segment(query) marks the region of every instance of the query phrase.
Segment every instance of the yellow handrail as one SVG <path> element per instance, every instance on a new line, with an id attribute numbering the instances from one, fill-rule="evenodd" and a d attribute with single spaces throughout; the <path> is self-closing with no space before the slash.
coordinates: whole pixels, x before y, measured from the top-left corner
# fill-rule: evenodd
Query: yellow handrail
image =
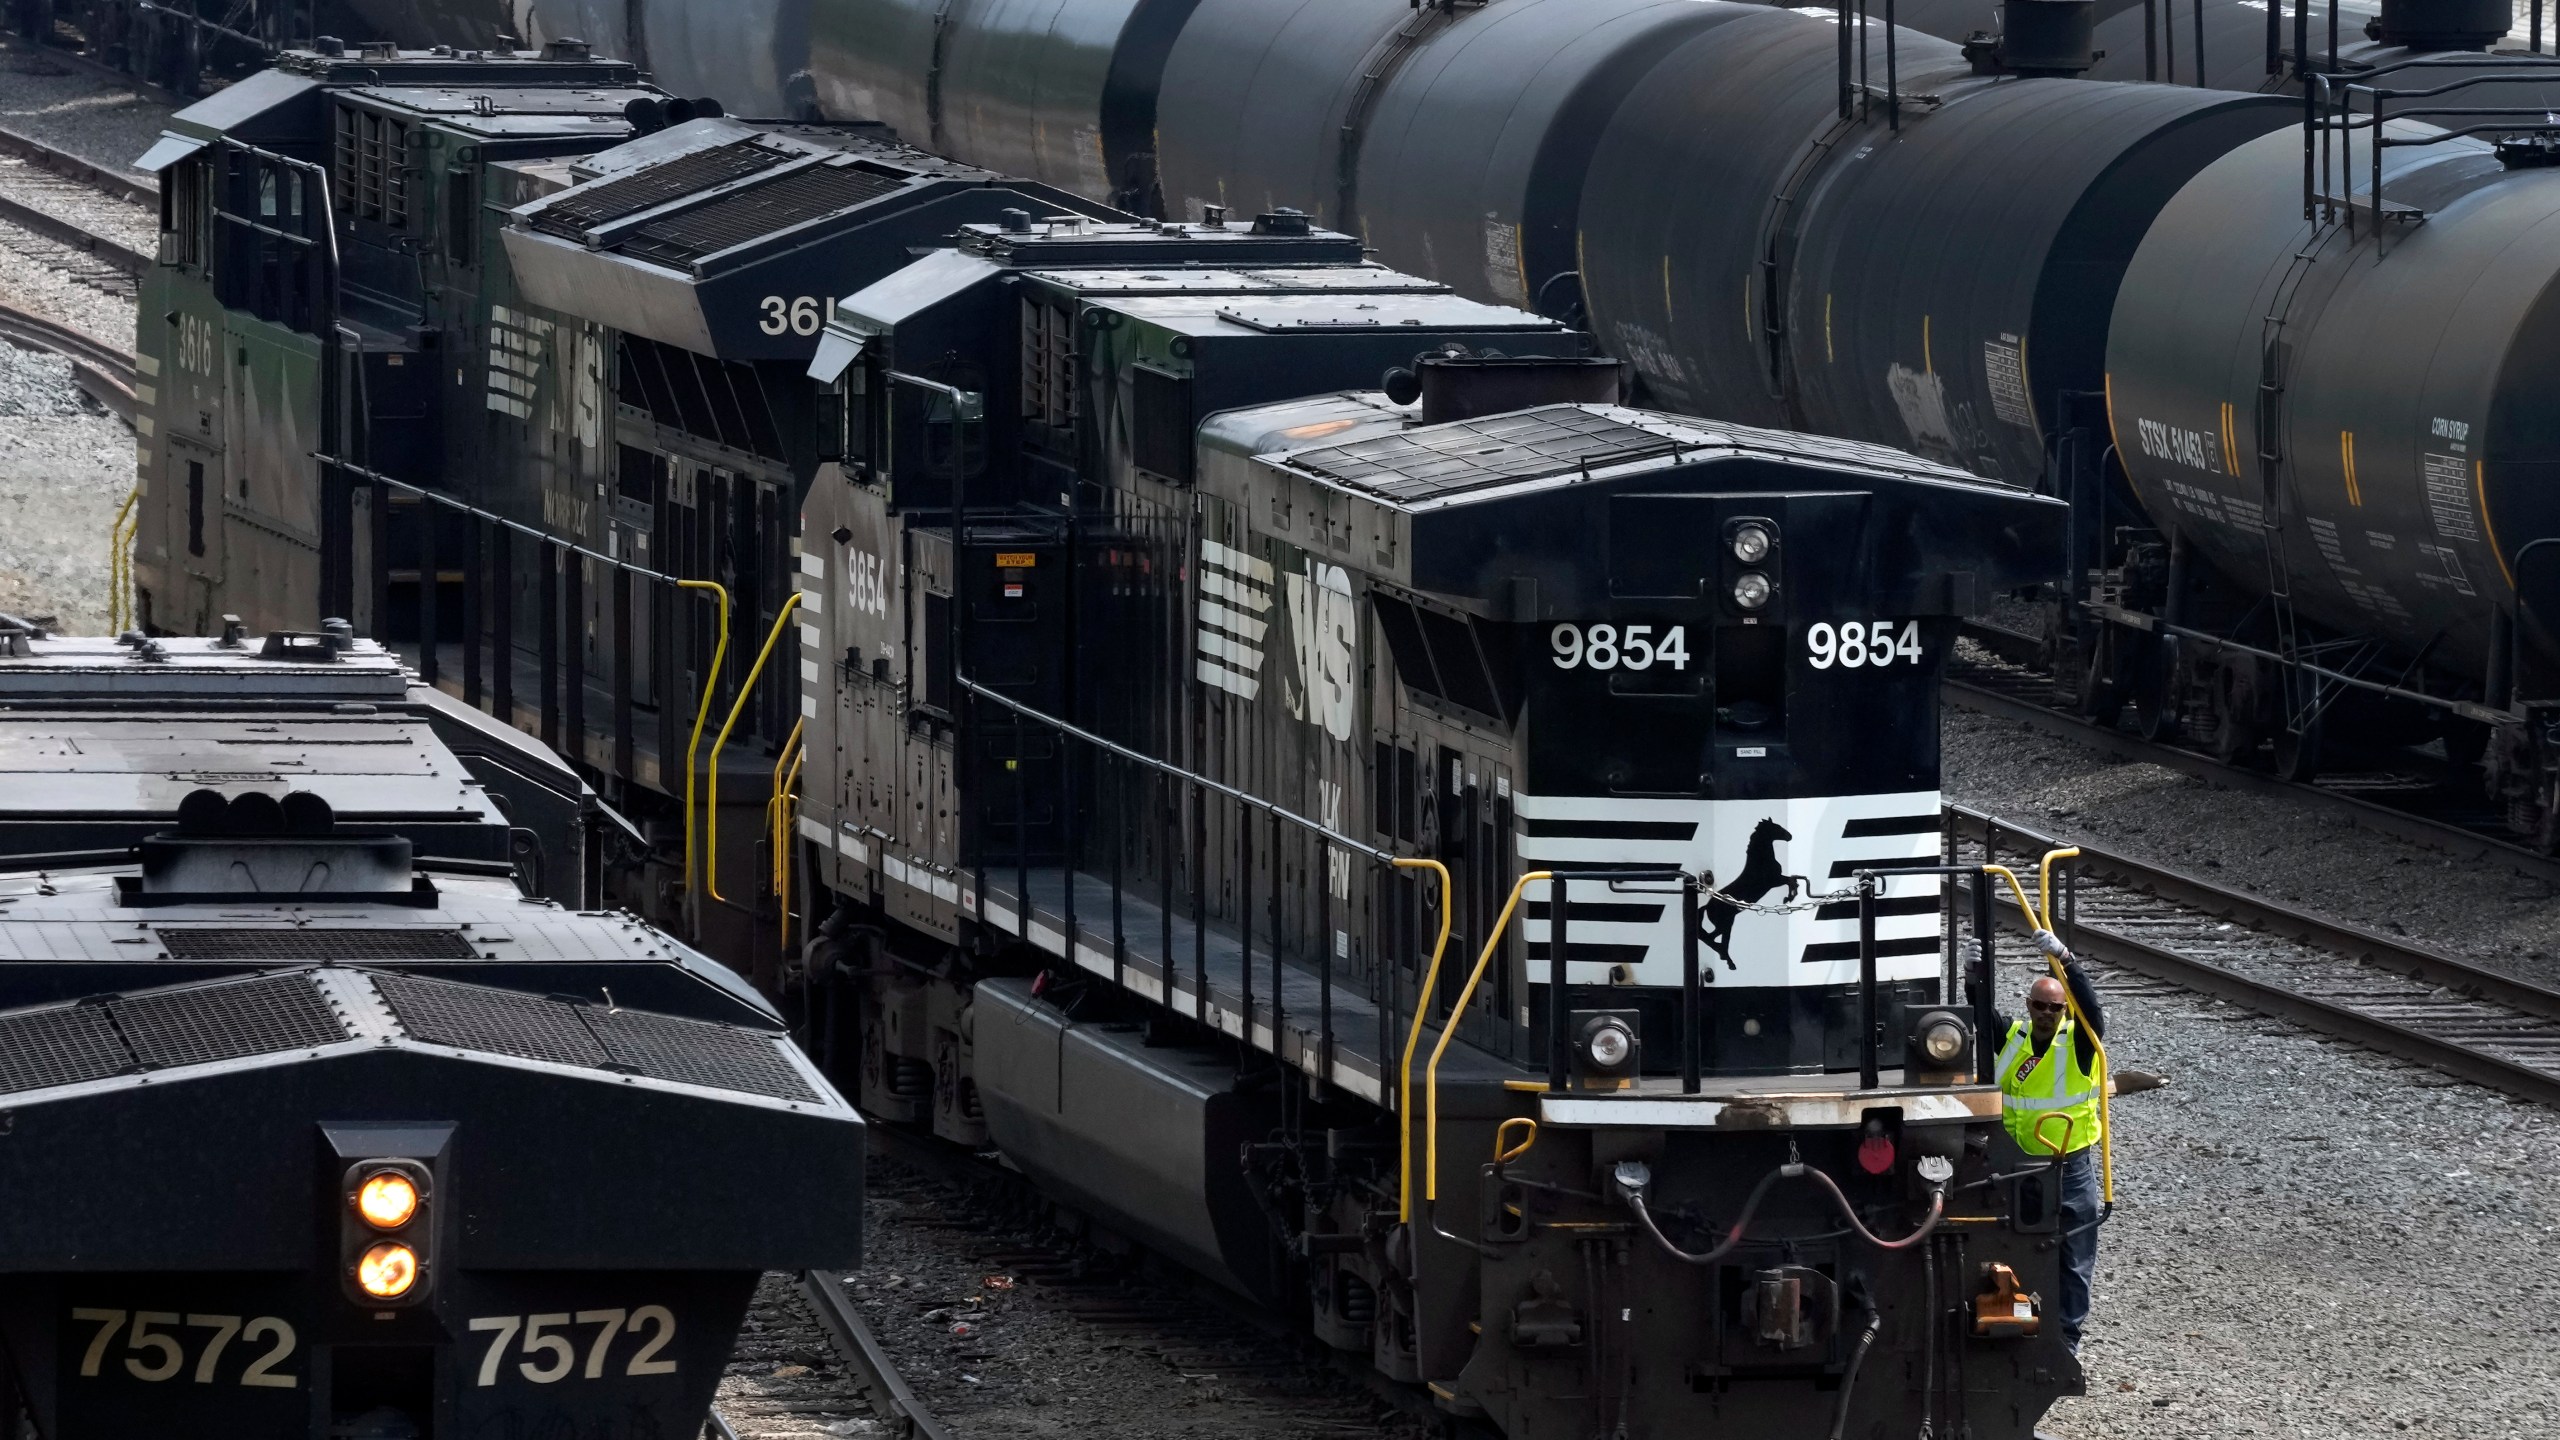
<path id="1" fill-rule="evenodd" d="M 704 675 L 701 696 L 686 753 L 686 769 L 684 789 L 684 885 L 689 905 L 694 883 L 696 822 L 695 790 L 699 768 L 697 759 L 701 737 L 725 661 L 725 654 L 730 628 L 730 598 L 725 588 L 714 581 L 684 579 L 676 582 L 681 589 L 710 591 L 717 601 L 716 643 L 714 657 Z"/>
<path id="2" fill-rule="evenodd" d="M 788 773 L 782 781 L 782 791 L 777 797 L 776 891 L 780 906 L 780 942 L 786 952 L 789 944 L 791 924 L 790 891 L 792 852 L 797 840 L 792 834 L 794 792 L 806 753 L 804 746 L 794 754 Z"/>
<path id="3" fill-rule="evenodd" d="M 771 630 L 753 665 L 738 689 L 737 696 L 714 742 L 710 758 L 708 807 L 709 811 L 705 828 L 705 890 L 714 901 L 726 901 L 717 888 L 717 846 L 716 842 L 720 755 L 735 724 L 752 695 L 756 682 L 788 625 L 803 593 L 796 590 L 784 599 Z"/>
<path id="4" fill-rule="evenodd" d="M 784 772 L 795 765 L 795 754 L 800 743 L 805 725 L 805 714 L 795 725 L 776 754 L 770 783 L 766 817 L 769 846 L 778 857 L 782 840 L 779 817 L 784 792 Z M 777 864 L 774 881 L 769 887 L 769 893 L 779 893 L 780 872 Z"/>
<path id="5" fill-rule="evenodd" d="M 1400 1220 L 1409 1222 L 1411 1205 L 1412 1113 L 1410 1102 L 1412 1064 L 1451 930 L 1452 912 L 1449 902 L 1452 886 L 1446 865 L 1433 859 L 1398 858 L 1391 862 L 1396 869 L 1429 869 L 1439 877 L 1440 915 L 1439 931 L 1416 1004 L 1402 1060 L 1397 1110 L 1400 1135 Z"/>
<path id="6" fill-rule="evenodd" d="M 1425 1203 L 1436 1202 L 1437 1109 L 1437 1074 L 1442 1057 L 1457 1032 L 1458 1024 L 1498 946 L 1526 886 L 1534 881 L 1553 880 L 1552 871 L 1531 871 L 1519 877 L 1490 931 L 1483 950 L 1451 1008 L 1449 1023 L 1442 1028 L 1426 1070 Z M 1549 1004 L 1563 1004 L 1564 996 L 1549 996 Z"/>
<path id="7" fill-rule="evenodd" d="M 133 514 L 142 491 L 137 485 L 130 489 L 111 522 L 109 542 L 109 626 L 110 634 L 122 634 L 128 605 L 126 579 L 129 573 L 125 552 L 125 533 L 128 516 Z"/>
<path id="8" fill-rule="evenodd" d="M 2048 952 L 2045 957 L 2049 970 L 2064 989 L 2067 1006 L 2078 1032 L 2088 1036 L 2098 1063 L 2093 1077 L 2097 1084 L 2100 1127 L 2102 1197 L 2107 1204 L 2113 1204 L 2112 1129 L 2108 1079 L 2110 1064 L 2103 1038 L 2090 1025 L 2059 959 Z M 2005 866 L 1987 863 L 1982 869 L 2005 880 L 2032 933 L 2053 934 L 2051 884 L 2053 869 L 2058 861 L 2076 858 L 2082 852 L 2076 847 L 2065 847 L 2046 852 L 2039 865 L 2038 901 L 2031 903 L 2019 878 Z M 2043 1134 L 2040 1128 L 2034 1132 L 2040 1142 Z"/>

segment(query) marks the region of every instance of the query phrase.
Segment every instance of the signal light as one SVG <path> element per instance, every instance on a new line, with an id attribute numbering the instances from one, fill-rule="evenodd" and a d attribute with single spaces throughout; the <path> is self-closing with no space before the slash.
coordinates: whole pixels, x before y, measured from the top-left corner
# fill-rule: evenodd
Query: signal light
<path id="1" fill-rule="evenodd" d="M 420 1265 L 417 1253 L 409 1245 L 395 1241 L 382 1241 L 368 1248 L 359 1259 L 354 1277 L 356 1285 L 366 1294 L 379 1300 L 395 1300 L 407 1294 L 419 1279 Z"/>
<path id="2" fill-rule="evenodd" d="M 1774 540 L 1770 531 L 1762 525 L 1754 522 L 1744 522 L 1736 528 L 1732 537 L 1732 549 L 1736 558 L 1746 564 L 1757 565 L 1766 558 L 1773 546 Z"/>
<path id="3" fill-rule="evenodd" d="M 1757 610 L 1766 605 L 1773 591 L 1769 578 L 1760 571 L 1744 572 L 1735 582 L 1732 593 L 1735 603 L 1746 610 Z"/>
<path id="4" fill-rule="evenodd" d="M 406 1157 L 359 1158 L 343 1171 L 340 1186 L 338 1262 L 345 1298 L 374 1311 L 423 1302 L 432 1277 L 435 1185 L 429 1164 Z"/>
<path id="5" fill-rule="evenodd" d="M 358 1190 L 353 1202 L 358 1214 L 377 1229 L 394 1231 L 407 1224 L 415 1215 L 419 1202 L 418 1190 L 412 1178 L 397 1170 L 382 1170 L 366 1178 Z"/>

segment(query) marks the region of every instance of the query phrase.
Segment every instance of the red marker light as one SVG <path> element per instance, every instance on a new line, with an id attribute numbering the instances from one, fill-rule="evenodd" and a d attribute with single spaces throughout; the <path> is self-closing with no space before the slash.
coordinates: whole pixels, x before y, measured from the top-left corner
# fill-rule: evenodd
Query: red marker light
<path id="1" fill-rule="evenodd" d="M 1895 1161 L 1895 1147 L 1890 1137 L 1880 1134 L 1864 1137 L 1858 1148 L 1857 1156 L 1860 1167 L 1870 1175 L 1882 1176 L 1893 1168 Z"/>

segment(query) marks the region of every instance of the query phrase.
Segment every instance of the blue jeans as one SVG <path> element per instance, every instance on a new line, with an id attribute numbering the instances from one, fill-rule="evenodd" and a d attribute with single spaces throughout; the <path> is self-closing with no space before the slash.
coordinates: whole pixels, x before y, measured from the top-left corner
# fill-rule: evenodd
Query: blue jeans
<path id="1" fill-rule="evenodd" d="M 2098 1243 L 2098 1228 L 2093 1224 L 2100 1211 L 2101 1198 L 2097 1146 L 2089 1145 L 2067 1155 L 2060 1164 L 2060 1225 L 2065 1237 L 2062 1242 L 2063 1267 L 2057 1316 L 2064 1340 L 2076 1355 L 2090 1306 Z"/>

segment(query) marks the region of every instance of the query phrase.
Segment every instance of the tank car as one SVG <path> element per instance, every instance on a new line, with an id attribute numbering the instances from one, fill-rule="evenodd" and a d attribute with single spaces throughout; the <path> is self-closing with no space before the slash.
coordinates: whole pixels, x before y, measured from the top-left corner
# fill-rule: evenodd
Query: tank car
<path id="1" fill-rule="evenodd" d="M 1305 1321 L 1442 1409 L 1512 1434 L 1961 1427 L 2018 1437 L 2079 1375 L 2032 1298 L 2054 1282 L 2050 1201 L 2001 1131 L 1963 997 L 1952 988 L 1935 878 L 1938 834 L 1935 683 L 1961 613 L 1995 590 L 2047 578 L 2063 506 L 1894 451 L 1677 419 L 1613 404 L 1617 371 L 1535 316 L 1239 252 L 1235 224 L 971 229 L 960 248 L 840 301 L 813 369 L 845 402 L 844 455 L 814 482 L 803 534 L 807 755 L 791 865 L 817 929 L 803 964 L 870 1110 L 1004 1155 L 1104 1220 Z"/>
<path id="2" fill-rule="evenodd" d="M 53 757 L 42 784 L 21 776 L 0 808 L 0 1190 L 21 1198 L 0 1217 L 0 1421 L 64 1440 L 485 1433 L 489 1431 L 698 1433 L 760 1274 L 858 1260 L 863 1124 L 739 977 L 645 923 L 529 895 L 505 855 L 548 795 L 574 815 L 578 790 L 559 762 L 474 724 L 460 738 L 524 783 L 466 781 L 467 761 L 379 647 L 330 635 L 108 644 L 17 631 L 0 650 L 10 769 Z"/>

